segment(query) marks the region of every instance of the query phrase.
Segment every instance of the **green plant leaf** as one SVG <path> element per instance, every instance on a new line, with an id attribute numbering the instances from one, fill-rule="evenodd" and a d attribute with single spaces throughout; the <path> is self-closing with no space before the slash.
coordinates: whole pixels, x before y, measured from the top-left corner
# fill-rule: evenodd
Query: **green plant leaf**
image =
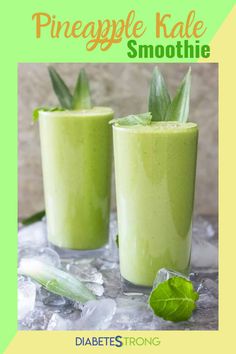
<path id="1" fill-rule="evenodd" d="M 191 84 L 191 68 L 189 68 L 189 69 L 183 80 L 180 85 L 175 96 L 170 105 L 167 111 L 165 119 L 167 121 L 176 121 L 183 122 L 181 123 L 187 122 L 189 113 L 190 92 Z"/>
<path id="2" fill-rule="evenodd" d="M 53 89 L 62 107 L 66 109 L 71 109 L 72 107 L 72 96 L 69 89 L 65 83 L 60 76 L 53 67 L 49 66 L 48 71 L 49 69 L 49 73 L 52 83 Z"/>
<path id="3" fill-rule="evenodd" d="M 38 121 L 39 116 L 39 112 L 41 111 L 48 112 L 60 111 L 64 111 L 65 109 L 61 107 L 56 107 L 57 106 L 53 107 L 38 107 L 34 109 L 33 114 L 33 120 L 34 122 Z"/>
<path id="4" fill-rule="evenodd" d="M 75 109 L 89 109 L 92 107 L 91 100 L 89 84 L 89 81 L 86 73 L 84 69 L 81 69 L 77 80 L 72 101 L 72 108 Z"/>
<path id="5" fill-rule="evenodd" d="M 161 73 L 157 67 L 155 67 L 153 73 L 150 87 L 149 100 L 149 111 L 151 112 L 153 121 L 164 121 L 165 119 L 166 113 L 169 106 L 171 102 L 170 96 L 164 79 Z"/>
<path id="6" fill-rule="evenodd" d="M 124 126 L 141 125 L 149 125 L 151 124 L 152 116 L 150 112 L 146 112 L 148 113 L 130 115 L 126 117 L 122 118 L 119 118 L 113 119 L 108 123 L 121 126 L 124 125 Z"/>
<path id="7" fill-rule="evenodd" d="M 149 304 L 152 309 L 157 316 L 161 317 L 166 320 L 176 322 L 188 320 L 192 316 L 192 311 L 196 308 L 196 304 L 195 304 L 198 299 L 199 295 L 194 289 L 191 281 L 185 279 L 181 277 L 173 277 L 159 284 L 151 293 L 149 299 Z"/>
<path id="8" fill-rule="evenodd" d="M 25 218 L 22 219 L 21 222 L 24 226 L 29 225 L 38 221 L 42 220 L 42 219 L 45 215 L 45 210 L 43 210 L 34 214 L 29 217 Z"/>
<path id="9" fill-rule="evenodd" d="M 82 282 L 72 275 L 53 266 L 34 258 L 22 258 L 19 266 L 18 273 L 30 277 L 39 283 L 51 292 L 68 298 L 69 299 L 83 303 L 96 298 L 92 293 Z"/>

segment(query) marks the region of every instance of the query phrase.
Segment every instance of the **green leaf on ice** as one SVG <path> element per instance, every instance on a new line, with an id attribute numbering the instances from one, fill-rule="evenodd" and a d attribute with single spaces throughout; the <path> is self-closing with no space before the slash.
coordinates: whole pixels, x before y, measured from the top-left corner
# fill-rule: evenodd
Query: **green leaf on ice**
<path id="1" fill-rule="evenodd" d="M 72 109 L 76 110 L 81 109 L 89 109 L 92 107 L 91 100 L 89 84 L 89 82 L 88 78 L 84 69 L 81 69 L 77 80 L 72 101 Z"/>
<path id="2" fill-rule="evenodd" d="M 171 102 L 170 96 L 164 79 L 161 73 L 157 67 L 154 68 L 154 69 L 150 87 L 149 102 L 149 111 L 151 112 L 153 121 L 164 121 L 165 119 L 166 113 L 169 106 Z"/>
<path id="3" fill-rule="evenodd" d="M 150 125 L 151 123 L 152 117 L 150 112 L 146 112 L 148 113 L 130 115 L 126 117 L 122 118 L 118 118 L 114 119 L 109 122 L 110 124 L 114 124 L 117 126 L 123 126 L 142 125 Z"/>
<path id="4" fill-rule="evenodd" d="M 154 289 L 152 291 L 149 298 L 149 304 L 152 309 L 157 316 L 161 317 L 166 320 L 176 322 L 188 320 L 192 316 L 192 311 L 196 308 L 196 304 L 195 304 L 198 299 L 199 295 L 194 289 L 191 281 L 185 279 L 181 277 L 173 277 L 161 283 Z"/>
<path id="5" fill-rule="evenodd" d="M 189 114 L 190 91 L 191 83 L 191 69 L 190 67 L 186 75 L 180 85 L 174 98 L 168 108 L 165 119 L 167 121 L 178 121 L 183 123 L 187 122 Z"/>
<path id="6" fill-rule="evenodd" d="M 65 110 L 64 108 L 55 106 L 56 107 L 38 107 L 34 109 L 33 114 L 33 120 L 34 122 L 38 121 L 39 116 L 39 112 L 41 111 L 48 112 L 63 111 Z"/>
<path id="7" fill-rule="evenodd" d="M 66 109 L 71 109 L 72 107 L 72 96 L 69 89 L 65 83 L 57 72 L 53 67 L 52 68 L 50 65 L 48 69 L 54 91 L 62 107 Z"/>
<path id="8" fill-rule="evenodd" d="M 45 215 L 45 210 L 41 210 L 43 211 L 40 211 L 26 218 L 23 218 L 21 221 L 22 224 L 26 226 L 27 225 L 29 225 L 38 221 L 42 220 L 42 219 Z"/>
<path id="9" fill-rule="evenodd" d="M 96 298 L 92 293 L 82 282 L 72 275 L 66 272 L 51 265 L 45 263 L 39 260 L 32 258 L 23 258 L 20 262 L 18 273 L 30 277 L 39 283 L 47 289 L 47 290 L 59 295 L 66 297 L 74 301 L 78 301 L 84 303 L 90 300 L 94 300 Z"/>

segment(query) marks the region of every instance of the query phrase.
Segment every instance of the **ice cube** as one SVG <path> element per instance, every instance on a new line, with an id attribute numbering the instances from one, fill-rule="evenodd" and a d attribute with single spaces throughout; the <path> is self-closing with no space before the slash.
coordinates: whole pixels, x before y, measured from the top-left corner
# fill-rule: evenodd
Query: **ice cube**
<path id="1" fill-rule="evenodd" d="M 21 321 L 34 309 L 36 296 L 36 285 L 32 282 L 29 280 L 24 280 L 20 279 L 18 283 L 18 320 Z"/>
<path id="2" fill-rule="evenodd" d="M 82 311 L 81 317 L 75 324 L 75 329 L 80 330 L 104 330 L 108 328 L 111 322 L 116 310 L 116 304 L 114 300 L 110 299 L 103 299 L 99 300 L 93 300 L 88 302 L 83 306 Z"/>
<path id="3" fill-rule="evenodd" d="M 79 266 L 87 265 L 92 264 L 92 262 L 96 259 L 92 257 L 84 257 L 86 258 L 81 258 L 77 259 L 73 262 L 70 263 L 73 263 Z"/>
<path id="4" fill-rule="evenodd" d="M 145 323 L 149 323 L 153 318 L 153 314 L 149 307 L 148 308 L 147 300 L 145 299 L 146 301 L 141 301 L 143 300 L 139 297 L 118 297 L 116 300 L 117 306 L 117 310 L 115 316 L 114 316 L 112 325 L 116 323 L 130 323 L 128 324 L 139 323 L 140 325 L 140 329 L 142 328 L 142 324 Z"/>
<path id="5" fill-rule="evenodd" d="M 67 271 L 76 276 L 80 281 L 85 282 L 95 283 L 99 284 L 103 284 L 103 278 L 101 273 L 94 267 L 93 267 L 89 264 L 82 264 L 78 265 L 72 264 L 68 264 L 66 267 Z"/>
<path id="6" fill-rule="evenodd" d="M 23 326 L 24 324 L 25 329 L 34 330 L 45 330 L 47 327 L 49 320 L 50 319 L 52 315 L 52 311 L 48 310 L 45 308 L 36 308 L 26 316 L 22 322 Z"/>
<path id="7" fill-rule="evenodd" d="M 120 275 L 119 268 L 116 268 L 112 269 L 106 269 L 102 271 L 104 282 L 104 290 L 105 288 L 104 294 L 106 297 L 115 298 L 117 297 L 119 293 L 121 293 L 122 286 L 121 279 Z"/>
<path id="8" fill-rule="evenodd" d="M 103 270 L 119 268 L 119 264 L 118 263 L 109 261 L 103 260 L 101 264 L 100 263 L 100 268 L 101 272 Z"/>
<path id="9" fill-rule="evenodd" d="M 64 318 L 58 314 L 53 314 L 49 322 L 47 330 L 104 330 L 108 328 L 110 324 L 116 310 L 116 304 L 114 300 L 108 299 L 103 299 L 101 300 L 93 300 L 88 302 L 82 307 L 82 311 L 81 316 L 77 314 L 73 319 Z"/>
<path id="10" fill-rule="evenodd" d="M 158 272 L 154 281 L 153 285 L 153 289 L 155 288 L 161 283 L 168 280 L 169 279 L 173 277 L 180 277 L 184 278 L 188 280 L 188 279 L 184 274 L 171 270 L 165 268 L 161 268 Z"/>
<path id="11" fill-rule="evenodd" d="M 43 247 L 47 246 L 47 237 L 46 226 L 45 222 L 41 221 L 22 228 L 21 228 L 18 233 L 18 244 L 19 248 L 24 247 L 29 247 L 27 246 L 34 247 Z"/>
<path id="12" fill-rule="evenodd" d="M 56 251 L 50 248 L 46 247 L 41 249 L 36 257 L 36 258 L 45 263 L 52 265 L 56 267 L 60 267 L 61 264 L 60 257 Z"/>
<path id="13" fill-rule="evenodd" d="M 37 259 L 45 263 L 52 265 L 56 267 L 60 267 L 61 263 L 60 258 L 57 252 L 52 249 L 48 247 L 38 249 L 33 247 L 26 247 L 19 250 L 18 259 L 19 262 L 22 258 L 32 258 Z"/>
<path id="14" fill-rule="evenodd" d="M 47 329 L 48 330 L 72 330 L 73 328 L 73 322 L 69 319 L 64 318 L 58 314 L 56 313 L 54 313 L 51 318 L 48 324 Z"/>
<path id="15" fill-rule="evenodd" d="M 53 306 L 60 307 L 65 305 L 66 303 L 66 301 L 64 297 L 54 294 L 50 294 L 50 295 L 46 297 L 43 301 L 44 305 L 49 306 Z"/>
<path id="16" fill-rule="evenodd" d="M 104 289 L 103 285 L 95 283 L 86 283 L 86 287 L 94 293 L 94 295 L 99 296 L 99 297 L 103 295 L 104 291 Z"/>

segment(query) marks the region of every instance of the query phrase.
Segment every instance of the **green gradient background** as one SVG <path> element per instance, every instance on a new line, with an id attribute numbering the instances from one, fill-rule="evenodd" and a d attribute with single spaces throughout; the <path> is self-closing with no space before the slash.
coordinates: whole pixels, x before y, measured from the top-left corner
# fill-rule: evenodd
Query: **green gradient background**
<path id="1" fill-rule="evenodd" d="M 215 34 L 231 9 L 235 1 L 231 0 L 218 1 L 206 0 L 193 1 L 179 0 L 172 1 L 136 0 L 122 0 L 115 2 L 102 0 L 98 1 L 58 0 L 36 1 L 27 0 L 20 2 L 1 2 L 1 9 L 2 16 L 0 24 L 1 34 L 1 63 L 0 67 L 1 75 L 1 99 L 2 113 L 0 149 L 2 167 L 1 174 L 1 255 L 0 259 L 1 279 L 1 330 L 0 353 L 2 353 L 17 330 L 16 313 L 16 279 L 17 257 L 17 62 L 138 62 L 127 58 L 126 39 L 120 44 L 114 45 L 109 51 L 103 52 L 96 50 L 92 52 L 86 52 L 85 43 L 79 39 L 51 39 L 45 36 L 39 40 L 35 38 L 35 24 L 32 20 L 32 14 L 40 11 L 55 15 L 62 20 L 73 20 L 80 19 L 86 22 L 92 20 L 107 18 L 113 19 L 125 18 L 130 10 L 136 9 L 137 19 L 142 19 L 148 28 L 145 34 L 139 41 L 145 44 L 155 44 L 155 14 L 158 10 L 162 13 L 170 12 L 174 15 L 173 20 L 185 20 L 189 11 L 193 9 L 197 10 L 197 17 L 205 21 L 208 29 L 200 43 L 208 44 Z M 172 44 L 170 40 L 162 40 L 160 44 Z M 162 59 L 161 62 L 178 61 L 173 59 L 169 60 Z M 156 60 L 142 60 L 142 62 L 155 62 Z"/>

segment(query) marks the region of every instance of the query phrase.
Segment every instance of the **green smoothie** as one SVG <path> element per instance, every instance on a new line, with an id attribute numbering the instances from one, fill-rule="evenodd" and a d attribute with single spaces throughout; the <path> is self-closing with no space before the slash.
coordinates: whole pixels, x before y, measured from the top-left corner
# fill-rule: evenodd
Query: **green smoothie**
<path id="1" fill-rule="evenodd" d="M 196 164 L 198 131 L 197 125 L 193 123 L 163 122 L 153 122 L 149 125 L 113 126 L 114 151 L 118 218 L 120 263 L 121 274 L 123 278 L 134 284 L 144 286 L 152 286 L 153 282 L 158 270 L 163 267 L 173 269 L 180 272 L 187 273 L 189 268 L 191 249 L 191 229 L 193 208 Z"/>
<path id="2" fill-rule="evenodd" d="M 111 127 L 108 123 L 113 116 L 113 112 L 110 108 L 102 107 L 95 107 L 87 110 L 71 111 L 39 112 L 40 132 L 45 199 L 48 229 L 48 239 L 52 244 L 66 249 L 87 250 L 100 248 L 106 244 L 108 240 L 110 193 L 112 136 Z"/>

